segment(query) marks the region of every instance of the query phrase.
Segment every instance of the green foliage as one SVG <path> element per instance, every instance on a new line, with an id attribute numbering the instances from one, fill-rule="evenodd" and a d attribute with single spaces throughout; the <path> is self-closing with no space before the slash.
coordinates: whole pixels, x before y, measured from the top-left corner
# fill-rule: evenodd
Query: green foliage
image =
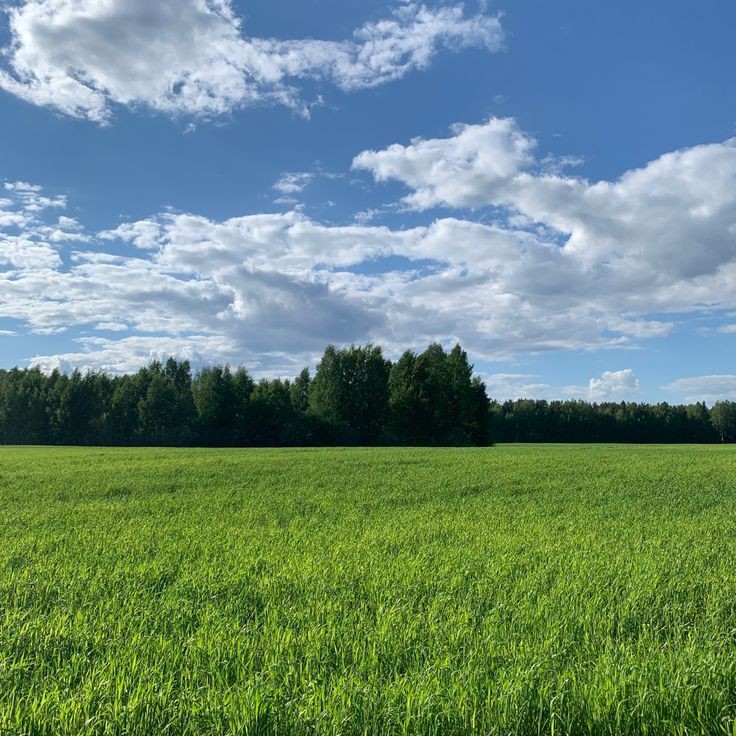
<path id="1" fill-rule="evenodd" d="M 289 444 L 289 432 L 294 423 L 296 413 L 292 403 L 289 381 L 275 380 L 262 380 L 254 388 L 250 397 L 250 404 L 249 409 L 252 426 L 250 437 L 252 444 L 260 446 L 277 446 Z"/>
<path id="2" fill-rule="evenodd" d="M 735 497 L 736 453 L 729 447 L 503 446 L 493 449 L 206 450 L 7 448 L 0 450 L 0 733 L 59 736 L 228 734 L 356 736 L 394 734 L 425 736 L 564 734 L 733 734 L 736 721 L 736 570 Z M 283 390 L 255 386 L 258 401 Z"/>
<path id="3" fill-rule="evenodd" d="M 720 401 L 710 411 L 704 403 L 685 405 L 567 401 L 529 400 L 489 402 L 484 382 L 475 375 L 466 353 L 458 344 L 449 352 L 436 342 L 419 354 L 407 350 L 393 365 L 377 346 L 327 347 L 313 379 L 305 367 L 293 382 L 280 379 L 262 380 L 257 384 L 242 366 L 233 372 L 228 366 L 208 366 L 192 377 L 190 363 L 169 358 L 164 365 L 156 360 L 133 375 L 111 376 L 101 372 L 45 375 L 37 369 L 0 370 L 0 444 L 215 446 L 411 445 L 423 446 L 486 446 L 494 442 L 577 442 L 700 443 L 736 442 L 736 402 Z"/>
<path id="4" fill-rule="evenodd" d="M 714 406 L 711 413 L 713 426 L 718 433 L 722 442 L 736 442 L 736 402 L 728 401 L 718 401 Z"/>
<path id="5" fill-rule="evenodd" d="M 308 409 L 309 403 L 309 397 L 311 382 L 311 376 L 308 368 L 304 368 L 294 381 L 290 388 L 290 397 L 294 410 L 305 414 Z"/>
<path id="6" fill-rule="evenodd" d="M 389 382 L 389 429 L 399 444 L 435 445 L 488 445 L 490 440 L 489 435 L 488 401 L 483 382 L 478 378 L 473 379 L 473 368 L 468 361 L 467 354 L 457 344 L 448 355 L 440 344 L 431 344 L 420 356 L 408 350 L 392 367 Z"/>
<path id="7" fill-rule="evenodd" d="M 309 410 L 313 414 L 336 428 L 338 435 L 346 444 L 357 443 L 373 444 L 378 441 L 385 424 L 388 405 L 388 385 L 390 362 L 384 358 L 380 347 L 369 345 L 338 349 L 331 345 L 325 351 L 310 387 L 309 398 Z"/>
<path id="8" fill-rule="evenodd" d="M 553 401 L 521 399 L 502 403 L 491 402 L 490 411 L 491 436 L 497 442 L 602 442 L 655 443 L 710 443 L 729 441 L 728 435 L 720 435 L 711 423 L 711 413 L 703 402 L 684 406 L 665 403 L 649 404 L 628 402 L 591 404 L 580 400 Z"/>
<path id="9" fill-rule="evenodd" d="M 217 445 L 224 445 L 231 444 L 238 410 L 237 399 L 232 375 L 229 367 L 214 366 L 202 369 L 196 377 L 192 385 L 193 400 L 197 412 L 201 434 L 204 444 Z"/>

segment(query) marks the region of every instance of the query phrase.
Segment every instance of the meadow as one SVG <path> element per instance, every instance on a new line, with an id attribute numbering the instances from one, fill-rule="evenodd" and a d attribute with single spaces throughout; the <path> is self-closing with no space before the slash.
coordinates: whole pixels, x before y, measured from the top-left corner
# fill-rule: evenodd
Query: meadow
<path id="1" fill-rule="evenodd" d="M 736 734 L 736 450 L 727 447 L 579 446 L 502 446 L 485 449 L 167 450 L 151 449 L 0 448 L 0 734 L 275 734 L 370 734 Z"/>

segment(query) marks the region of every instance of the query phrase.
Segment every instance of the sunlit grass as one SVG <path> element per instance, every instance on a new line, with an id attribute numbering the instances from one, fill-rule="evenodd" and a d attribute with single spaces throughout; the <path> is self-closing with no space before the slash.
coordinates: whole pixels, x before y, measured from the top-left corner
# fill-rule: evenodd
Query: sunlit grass
<path id="1" fill-rule="evenodd" d="M 349 449 L 287 451 L 0 448 L 0 734 L 718 734 L 733 734 L 736 714 L 736 451 L 717 447 L 506 447 L 474 450 Z"/>

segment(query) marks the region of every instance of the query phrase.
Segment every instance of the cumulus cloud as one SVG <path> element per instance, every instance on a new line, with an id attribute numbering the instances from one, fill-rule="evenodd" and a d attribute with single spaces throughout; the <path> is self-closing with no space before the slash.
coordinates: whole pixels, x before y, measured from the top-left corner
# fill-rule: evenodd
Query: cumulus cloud
<path id="1" fill-rule="evenodd" d="M 590 401 L 608 401 L 631 400 L 639 392 L 639 382 L 631 368 L 615 371 L 606 371 L 598 378 L 590 378 L 588 389 L 588 397 Z"/>
<path id="2" fill-rule="evenodd" d="M 454 207 L 477 207 L 504 199 L 508 184 L 521 170 L 534 162 L 533 150 L 537 143 L 521 131 L 514 120 L 509 118 L 492 118 L 482 125 L 453 125 L 451 137 L 442 139 L 426 139 L 416 138 L 408 145 L 394 144 L 381 151 L 364 151 L 354 158 L 353 169 L 370 171 L 377 181 L 398 180 L 413 190 L 403 201 L 408 207 L 421 210 L 437 205 L 446 205 Z"/>
<path id="3" fill-rule="evenodd" d="M 708 404 L 712 404 L 720 400 L 736 400 L 736 375 L 705 375 L 678 379 L 663 387 L 663 389 L 677 394 L 679 398 L 689 403 L 704 401 Z"/>
<path id="4" fill-rule="evenodd" d="M 4 182 L 4 188 L 7 193 L 12 195 L 12 199 L 4 198 L 0 201 L 0 207 L 13 206 L 27 215 L 38 213 L 51 208 L 65 208 L 67 204 L 66 197 L 62 195 L 54 197 L 47 197 L 40 194 L 42 187 L 19 181 L 17 182 Z"/>
<path id="5" fill-rule="evenodd" d="M 396 349 L 437 339 L 461 339 L 476 355 L 497 357 L 532 350 L 618 345 L 630 339 L 623 333 L 604 335 L 610 316 L 581 303 L 575 294 L 557 294 L 554 310 L 536 301 L 535 291 L 548 306 L 554 302 L 542 280 L 541 266 L 554 257 L 554 249 L 528 234 L 449 218 L 424 227 L 399 230 L 367 225 L 327 226 L 294 212 L 244 216 L 220 222 L 186 213 L 166 213 L 92 236 L 76 227 L 74 232 L 90 240 L 93 247 L 76 249 L 50 238 L 49 227 L 38 214 L 30 214 L 20 232 L 0 231 L 5 270 L 0 270 L 0 316 L 23 320 L 31 331 L 44 334 L 67 329 L 127 329 L 130 334 L 120 344 L 138 350 L 137 336 L 159 337 L 167 349 L 177 339 L 185 346 L 192 335 L 220 340 L 225 348 L 209 351 L 212 356 L 227 354 L 242 360 L 274 353 L 312 359 L 328 341 L 343 342 L 374 340 Z M 98 342 L 85 342 L 84 366 L 98 354 L 102 365 L 113 365 Z M 520 273 L 514 265 L 521 247 L 529 253 Z M 23 213 L 23 197 L 4 210 Z M 114 254 L 105 250 L 106 242 L 119 240 Z"/>
<path id="6" fill-rule="evenodd" d="M 443 203 L 482 203 L 481 192 L 506 213 L 490 224 L 446 216 L 422 226 L 394 230 L 359 217 L 353 225 L 329 225 L 310 218 L 298 210 L 276 214 L 255 214 L 219 221 L 191 213 L 166 212 L 95 234 L 62 213 L 67 201 L 26 183 L 6 184 L 0 206 L 0 316 L 22 320 L 32 332 L 128 329 L 124 337 L 84 343 L 84 364 L 112 365 L 108 356 L 114 342 L 144 359 L 152 343 L 135 342 L 139 338 L 161 341 L 162 349 L 207 337 L 209 354 L 239 361 L 270 361 L 271 368 L 286 365 L 285 355 L 309 363 L 328 342 L 377 341 L 392 350 L 425 345 L 429 340 L 460 340 L 476 359 L 504 360 L 516 355 L 552 350 L 587 350 L 635 347 L 645 340 L 666 336 L 692 314 L 736 310 L 736 144 L 732 141 L 672 152 L 615 181 L 591 183 L 579 178 L 545 174 L 534 157 L 534 146 L 511 120 L 454 129 L 447 166 L 434 160 L 445 143 L 414 141 L 405 179 Z M 627 371 L 613 371 L 594 379 L 576 394 L 598 400 L 636 393 L 636 377 Z M 407 148 L 396 149 L 392 159 L 358 159 L 396 177 Z M 531 377 L 520 383 L 544 395 L 545 387 Z M 474 146 L 490 148 L 475 157 Z"/>
<path id="7" fill-rule="evenodd" d="M 170 115 L 217 116 L 240 107 L 261 104 L 283 104 L 308 114 L 309 104 L 303 102 L 298 85 L 305 80 L 326 81 L 345 91 L 377 86 L 427 67 L 440 47 L 455 49 L 476 45 L 495 52 L 502 47 L 503 33 L 499 18 L 485 14 L 465 16 L 461 5 L 430 7 L 413 2 L 400 4 L 387 18 L 358 27 L 350 40 L 336 41 L 247 37 L 229 0 L 25 0 L 7 11 L 11 43 L 5 51 L 6 63 L 0 70 L 0 87 L 32 104 L 51 107 L 62 113 L 103 123 L 109 120 L 116 105 L 141 106 Z"/>
<path id="8" fill-rule="evenodd" d="M 636 170 L 626 172 L 618 181 L 590 182 L 579 177 L 545 173 L 543 163 L 532 155 L 536 144 L 510 119 L 492 118 L 482 125 L 456 126 L 448 139 L 414 140 L 409 146 L 393 145 L 381 151 L 365 151 L 355 158 L 353 168 L 369 170 L 378 182 L 394 178 L 412 190 L 403 200 L 406 207 L 420 210 L 435 206 L 460 207 L 497 206 L 517 215 L 514 224 L 540 225 L 563 238 L 562 252 L 590 270 L 590 278 L 626 278 L 645 295 L 648 288 L 658 289 L 669 304 L 680 298 L 693 302 L 693 288 L 706 303 L 718 294 L 705 287 L 733 285 L 736 250 L 736 139 L 670 152 Z M 687 280 L 689 294 L 681 294 L 679 284 Z"/>

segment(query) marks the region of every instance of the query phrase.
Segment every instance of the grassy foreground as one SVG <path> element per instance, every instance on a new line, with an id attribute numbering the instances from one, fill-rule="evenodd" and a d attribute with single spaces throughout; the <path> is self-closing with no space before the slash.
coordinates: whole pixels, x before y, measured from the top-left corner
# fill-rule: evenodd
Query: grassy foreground
<path id="1" fill-rule="evenodd" d="M 283 451 L 0 448 L 0 734 L 8 734 L 619 734 L 734 734 L 736 713 L 736 450 L 714 447 L 507 447 L 480 450 L 363 449 Z"/>

